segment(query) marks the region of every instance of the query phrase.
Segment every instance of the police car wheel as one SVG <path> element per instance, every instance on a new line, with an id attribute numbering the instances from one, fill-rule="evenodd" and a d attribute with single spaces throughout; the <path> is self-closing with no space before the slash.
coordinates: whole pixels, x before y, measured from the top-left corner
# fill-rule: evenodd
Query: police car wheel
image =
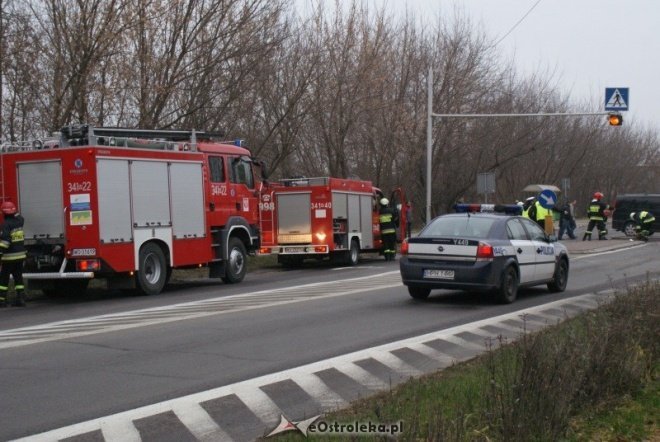
<path id="1" fill-rule="evenodd" d="M 561 259 L 557 265 L 555 269 L 554 277 L 552 281 L 547 284 L 549 291 L 554 292 L 563 292 L 566 288 L 568 277 L 568 264 L 565 259 Z"/>
<path id="2" fill-rule="evenodd" d="M 431 291 L 429 288 L 413 286 L 408 286 L 408 291 L 410 296 L 415 299 L 425 299 L 430 295 L 430 291 Z"/>
<path id="3" fill-rule="evenodd" d="M 233 237 L 229 240 L 228 247 L 228 259 L 226 263 L 226 275 L 222 278 L 223 282 L 231 284 L 241 282 L 244 278 L 247 272 L 247 254 L 245 246 L 241 240 L 237 237 Z"/>
<path id="4" fill-rule="evenodd" d="M 167 266 L 164 254 L 160 247 L 153 243 L 147 243 L 141 247 L 138 259 L 138 270 L 136 280 L 138 292 L 144 295 L 155 295 L 160 293 L 166 284 L 167 276 Z"/>
<path id="5" fill-rule="evenodd" d="M 514 302 L 517 296 L 518 286 L 518 275 L 516 270 L 513 266 L 509 266 L 504 269 L 501 279 L 501 284 L 498 290 L 498 298 L 501 303 L 508 304 Z"/>

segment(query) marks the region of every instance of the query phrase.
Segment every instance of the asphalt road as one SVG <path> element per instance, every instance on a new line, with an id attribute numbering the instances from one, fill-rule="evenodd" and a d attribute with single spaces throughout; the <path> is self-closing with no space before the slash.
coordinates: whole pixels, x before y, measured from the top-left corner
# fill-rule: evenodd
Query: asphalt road
<path id="1" fill-rule="evenodd" d="M 573 254 L 567 292 L 550 295 L 544 287 L 523 290 L 518 301 L 511 305 L 496 305 L 486 295 L 437 290 L 426 302 L 412 301 L 397 277 L 398 264 L 370 258 L 353 269 L 311 265 L 289 272 L 276 269 L 251 273 L 244 282 L 233 287 L 214 282 L 182 283 L 154 298 L 134 297 L 97 290 L 85 299 L 39 300 L 23 310 L 11 308 L 0 312 L 0 440 L 14 439 L 261 376 L 340 355 L 583 294 L 618 288 L 660 276 L 660 241 L 632 248 Z M 1 340 L 17 328 L 30 330 L 29 338 Z M 97 317 L 112 314 L 116 317 Z"/>

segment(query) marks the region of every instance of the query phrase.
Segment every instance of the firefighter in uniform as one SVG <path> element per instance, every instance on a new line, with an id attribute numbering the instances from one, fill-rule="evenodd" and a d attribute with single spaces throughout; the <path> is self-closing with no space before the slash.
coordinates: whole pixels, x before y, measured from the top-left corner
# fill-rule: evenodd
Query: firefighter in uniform
<path id="1" fill-rule="evenodd" d="M 599 240 L 605 240 L 609 239 L 605 235 L 608 233 L 606 227 L 606 216 L 605 211 L 609 209 L 608 205 L 601 201 L 604 195 L 600 192 L 595 192 L 588 209 L 588 214 L 589 222 L 582 240 L 591 240 L 592 231 L 594 227 L 597 227 L 599 236 Z"/>
<path id="2" fill-rule="evenodd" d="M 21 307 L 25 305 L 25 300 L 23 279 L 22 275 L 24 262 L 26 258 L 26 250 L 24 244 L 24 219 L 17 211 L 16 205 L 10 201 L 5 201 L 0 205 L 0 209 L 4 216 L 4 221 L 0 229 L 0 251 L 1 255 L 0 286 L 0 307 L 5 307 L 7 304 L 7 296 L 10 274 L 13 278 L 16 295 L 13 305 Z"/>
<path id="3" fill-rule="evenodd" d="M 630 219 L 636 222 L 635 228 L 636 234 L 637 239 L 647 242 L 650 235 L 654 233 L 653 225 L 655 221 L 653 214 L 645 210 L 638 212 L 634 212 L 630 214 Z"/>
<path id="4" fill-rule="evenodd" d="M 390 261 L 395 259 L 396 251 L 396 228 L 398 224 L 398 217 L 396 211 L 388 206 L 390 201 L 386 198 L 381 198 L 380 203 L 379 219 L 381 235 L 383 246 L 383 253 L 386 261 Z"/>

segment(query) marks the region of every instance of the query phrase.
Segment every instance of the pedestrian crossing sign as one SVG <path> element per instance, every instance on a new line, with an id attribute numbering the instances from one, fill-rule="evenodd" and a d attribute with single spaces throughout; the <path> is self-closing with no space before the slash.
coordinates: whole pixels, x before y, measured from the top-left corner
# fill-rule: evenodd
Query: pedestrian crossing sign
<path id="1" fill-rule="evenodd" d="M 625 111 L 629 110 L 629 88 L 606 88 L 605 93 L 605 111 Z"/>

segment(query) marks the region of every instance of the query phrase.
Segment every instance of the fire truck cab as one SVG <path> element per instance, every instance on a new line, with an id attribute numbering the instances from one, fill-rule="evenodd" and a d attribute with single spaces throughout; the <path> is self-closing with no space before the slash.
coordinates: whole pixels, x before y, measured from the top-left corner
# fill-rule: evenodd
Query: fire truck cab
<path id="1" fill-rule="evenodd" d="M 85 290 L 90 278 L 104 278 L 109 288 L 137 288 L 142 294 L 157 294 L 164 288 L 173 269 L 209 266 L 209 277 L 218 277 L 228 284 L 242 281 L 246 273 L 246 255 L 259 249 L 258 211 L 261 164 L 251 157 L 249 150 L 232 144 L 212 141 L 217 134 L 194 131 L 99 128 L 86 125 L 74 125 L 62 128 L 59 138 L 42 141 L 6 144 L 0 148 L 0 199 L 14 201 L 25 219 L 25 242 L 28 252 L 24 276 L 29 288 L 41 289 L 48 294 Z"/>
<path id="2" fill-rule="evenodd" d="M 320 259 L 330 257 L 333 261 L 351 266 L 358 263 L 360 253 L 380 252 L 382 248 L 379 219 L 379 200 L 384 197 L 383 192 L 368 181 L 327 177 L 286 179 L 271 184 L 268 190 L 263 192 L 259 206 L 261 213 L 262 244 L 259 255 L 277 255 L 278 262 L 286 266 L 298 266 L 307 258 Z M 397 229 L 397 238 L 400 242 L 405 234 L 407 225 L 404 194 L 401 189 L 396 189 L 389 197 L 391 206 L 399 210 L 399 225 Z"/>

